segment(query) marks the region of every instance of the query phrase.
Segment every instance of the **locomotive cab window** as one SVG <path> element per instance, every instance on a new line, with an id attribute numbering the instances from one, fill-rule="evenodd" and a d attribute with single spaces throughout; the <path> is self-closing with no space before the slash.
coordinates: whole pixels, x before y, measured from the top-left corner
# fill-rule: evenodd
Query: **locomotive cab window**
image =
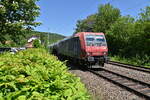
<path id="1" fill-rule="evenodd" d="M 90 42 L 94 41 L 94 38 L 88 37 L 87 36 L 86 41 L 90 41 L 88 42 L 92 41 Z"/>
<path id="2" fill-rule="evenodd" d="M 94 46 L 94 42 L 95 40 L 94 35 L 86 35 L 86 45 L 89 46 Z"/>
<path id="3" fill-rule="evenodd" d="M 106 41 L 104 35 L 96 35 L 95 40 L 95 46 L 106 46 Z"/>
<path id="4" fill-rule="evenodd" d="M 96 42 L 105 42 L 105 39 L 103 35 L 96 35 Z"/>
<path id="5" fill-rule="evenodd" d="M 104 35 L 87 35 L 85 36 L 86 40 L 85 38 L 86 42 L 86 45 L 89 46 L 106 46 L 106 41 Z"/>

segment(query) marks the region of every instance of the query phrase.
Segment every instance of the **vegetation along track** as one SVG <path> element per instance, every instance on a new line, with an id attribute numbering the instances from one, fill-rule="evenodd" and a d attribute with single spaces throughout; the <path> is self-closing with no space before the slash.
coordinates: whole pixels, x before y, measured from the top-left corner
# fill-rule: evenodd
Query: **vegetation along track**
<path id="1" fill-rule="evenodd" d="M 120 86 L 121 87 L 127 89 L 129 91 L 134 93 L 139 96 L 143 97 L 148 100 L 150 100 L 150 84 L 145 82 L 144 82 L 134 79 L 131 78 L 117 73 L 111 71 L 103 68 L 99 69 L 86 69 L 91 72 L 92 72 L 92 73 L 97 75 L 98 76 L 108 80 L 109 81 Z"/>
<path id="2" fill-rule="evenodd" d="M 110 64 L 122 67 L 130 69 L 134 69 L 135 70 L 144 72 L 149 73 L 150 73 L 150 68 L 139 66 L 132 65 L 130 64 L 126 64 L 118 62 L 113 61 L 109 61 L 108 64 Z"/>

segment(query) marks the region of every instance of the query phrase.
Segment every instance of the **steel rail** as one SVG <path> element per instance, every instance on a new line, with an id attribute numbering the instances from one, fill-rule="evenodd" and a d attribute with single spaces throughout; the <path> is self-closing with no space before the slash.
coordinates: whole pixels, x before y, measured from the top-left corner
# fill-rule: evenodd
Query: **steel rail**
<path id="1" fill-rule="evenodd" d="M 121 87 L 126 89 L 131 92 L 133 92 L 137 95 L 143 97 L 148 100 L 150 100 L 150 84 L 145 82 L 140 81 L 135 79 L 133 79 L 129 77 L 119 74 L 109 70 L 103 68 L 99 71 L 95 71 L 91 69 L 86 69 L 89 71 L 98 76 L 108 80 L 109 81 L 115 84 L 116 84 Z M 136 85 L 136 89 L 135 87 Z"/>
<path id="2" fill-rule="evenodd" d="M 149 73 L 150 73 L 150 68 L 143 67 L 141 66 L 137 66 L 129 64 L 126 64 L 114 61 L 109 61 L 108 64 L 114 65 L 126 68 L 135 70 L 144 72 Z"/>

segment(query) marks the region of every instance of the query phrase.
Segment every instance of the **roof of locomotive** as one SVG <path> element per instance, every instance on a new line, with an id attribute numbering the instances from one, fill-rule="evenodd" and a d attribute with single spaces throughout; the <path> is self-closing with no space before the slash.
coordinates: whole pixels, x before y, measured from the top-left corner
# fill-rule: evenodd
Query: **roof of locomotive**
<path id="1" fill-rule="evenodd" d="M 80 32 L 74 35 L 75 36 L 79 36 L 83 34 L 83 35 L 87 34 L 88 35 L 92 34 L 97 35 L 104 35 L 104 33 L 100 32 L 101 33 L 91 32 Z"/>
<path id="2" fill-rule="evenodd" d="M 69 37 L 67 37 L 61 40 L 56 42 L 49 45 L 48 47 L 52 47 L 58 45 L 58 44 L 71 38 L 73 37 L 71 36 Z"/>

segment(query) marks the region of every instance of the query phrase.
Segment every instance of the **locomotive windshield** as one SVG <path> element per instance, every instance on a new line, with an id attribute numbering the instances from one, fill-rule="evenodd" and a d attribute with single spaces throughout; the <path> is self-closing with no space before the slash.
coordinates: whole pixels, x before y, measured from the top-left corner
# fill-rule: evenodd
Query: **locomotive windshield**
<path id="1" fill-rule="evenodd" d="M 89 46 L 106 46 L 106 41 L 104 35 L 86 35 L 86 45 Z"/>
<path id="2" fill-rule="evenodd" d="M 92 41 L 90 42 L 94 41 L 94 38 L 90 37 L 88 37 L 87 36 L 86 41 Z"/>

